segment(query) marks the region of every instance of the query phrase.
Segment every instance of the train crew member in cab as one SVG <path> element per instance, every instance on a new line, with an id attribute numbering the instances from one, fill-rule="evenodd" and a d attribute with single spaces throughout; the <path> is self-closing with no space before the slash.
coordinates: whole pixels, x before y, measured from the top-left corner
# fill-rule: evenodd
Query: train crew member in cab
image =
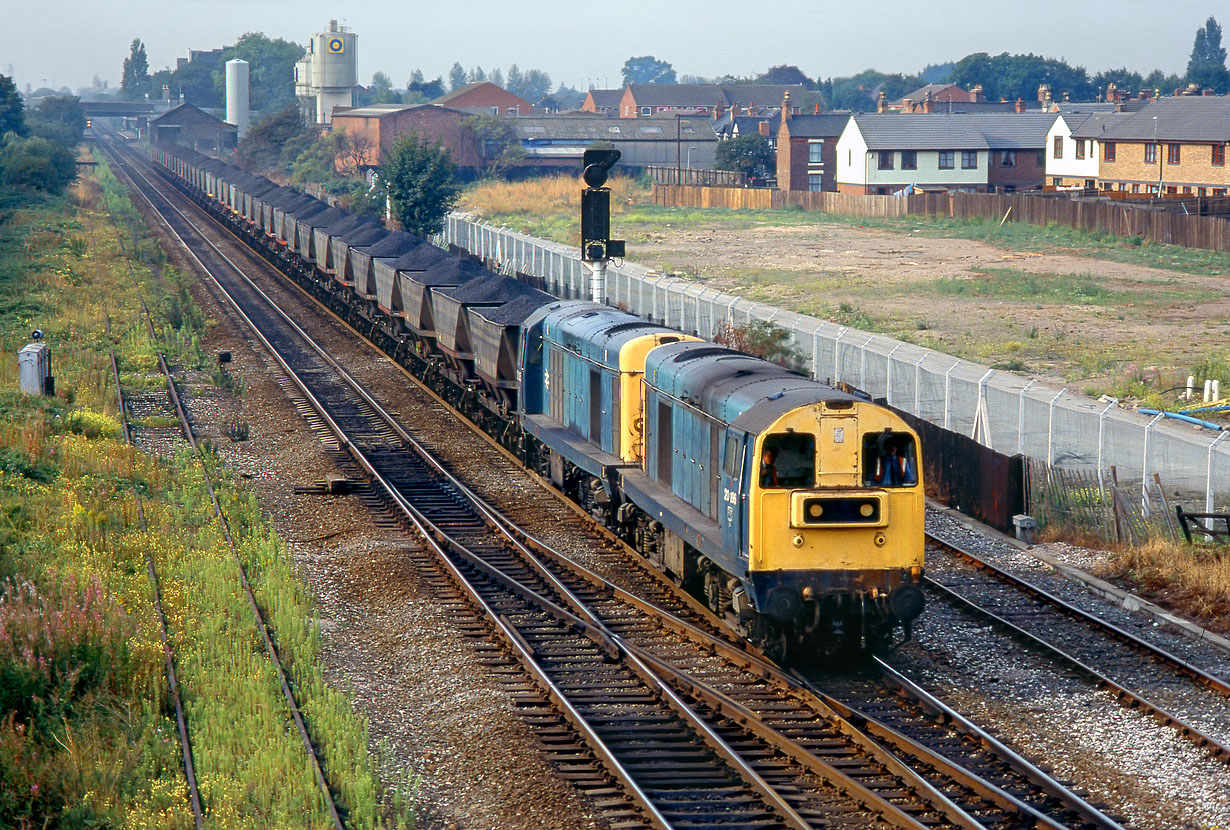
<path id="1" fill-rule="evenodd" d="M 766 447 L 763 452 L 760 467 L 760 483 L 762 487 L 775 487 L 779 486 L 777 470 L 776 466 L 777 452 L 776 448 Z"/>
<path id="2" fill-rule="evenodd" d="M 907 486 L 916 483 L 916 477 L 912 461 L 908 454 L 903 453 L 898 441 L 890 441 L 879 459 L 875 478 L 875 482 L 881 486 L 892 487 Z"/>

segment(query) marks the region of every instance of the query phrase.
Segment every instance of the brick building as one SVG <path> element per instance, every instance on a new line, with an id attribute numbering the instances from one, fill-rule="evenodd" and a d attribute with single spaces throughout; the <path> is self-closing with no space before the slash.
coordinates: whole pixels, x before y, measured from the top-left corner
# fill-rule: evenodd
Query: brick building
<path id="1" fill-rule="evenodd" d="M 189 103 L 183 103 L 149 120 L 151 140 L 156 144 L 169 143 L 182 145 L 204 153 L 215 154 L 232 152 L 237 145 L 237 128 Z"/>
<path id="2" fill-rule="evenodd" d="M 620 112 L 620 102 L 625 90 L 619 89 L 590 89 L 587 93 L 581 107 L 581 111 L 596 114 L 618 116 Z"/>
<path id="3" fill-rule="evenodd" d="M 783 119 L 777 132 L 777 186 L 783 190 L 810 191 L 835 191 L 837 187 L 836 175 L 837 165 L 837 142 L 851 117 L 848 112 L 805 115 L 791 115 Z"/>
<path id="4" fill-rule="evenodd" d="M 755 108 L 763 105 L 774 106 L 789 94 L 796 103 L 796 110 L 810 94 L 803 85 L 751 84 L 708 85 L 704 84 L 629 84 L 621 95 L 618 112 L 620 118 L 633 118 L 680 112 L 703 113 L 720 115 L 729 109 Z"/>
<path id="5" fill-rule="evenodd" d="M 1179 196 L 1224 196 L 1230 193 L 1230 171 L 1226 164 L 1227 145 L 1230 141 L 1230 96 L 1186 96 L 1157 99 L 1101 133 L 1098 186 L 1102 190 L 1143 194 Z"/>
<path id="6" fill-rule="evenodd" d="M 464 111 L 471 114 L 487 114 L 512 116 L 533 114 L 533 106 L 530 102 L 494 84 L 485 81 L 467 84 L 431 101 L 433 105 Z"/>
<path id="7" fill-rule="evenodd" d="M 430 104 L 412 106 L 391 104 L 382 104 L 346 110 L 334 110 L 333 130 L 343 129 L 350 135 L 363 137 L 370 148 L 363 166 L 374 167 L 382 164 L 388 151 L 399 138 L 410 133 L 417 133 L 433 141 L 438 141 L 449 150 L 455 163 L 462 168 L 476 168 L 482 164 L 481 149 L 471 133 L 462 125 L 469 113 Z"/>

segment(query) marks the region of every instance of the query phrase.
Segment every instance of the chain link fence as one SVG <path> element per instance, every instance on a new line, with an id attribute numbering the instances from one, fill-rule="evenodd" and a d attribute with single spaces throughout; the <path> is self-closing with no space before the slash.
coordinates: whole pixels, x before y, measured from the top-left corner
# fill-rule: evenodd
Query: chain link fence
<path id="1" fill-rule="evenodd" d="M 1202 506 L 1208 512 L 1230 510 L 1230 443 L 1225 432 L 1213 432 L 1159 416 L 1151 418 L 1047 383 L 996 370 L 929 349 L 724 293 L 687 279 L 659 274 L 637 264 L 627 262 L 607 268 L 606 302 L 665 325 L 709 339 L 726 322 L 739 326 L 758 320 L 774 323 L 790 332 L 794 347 L 804 355 L 812 376 L 824 382 L 846 382 L 919 417 L 978 439 L 983 444 L 1006 454 L 1020 453 L 1054 467 L 1091 470 L 1101 481 L 1113 468 L 1120 484 L 1135 482 L 1142 487 L 1159 474 L 1166 491 L 1188 506 Z M 547 291 L 562 298 L 589 298 L 590 272 L 574 247 L 539 239 L 452 213 L 448 218 L 441 240 L 473 253 L 507 274 L 527 274 L 541 279 Z"/>

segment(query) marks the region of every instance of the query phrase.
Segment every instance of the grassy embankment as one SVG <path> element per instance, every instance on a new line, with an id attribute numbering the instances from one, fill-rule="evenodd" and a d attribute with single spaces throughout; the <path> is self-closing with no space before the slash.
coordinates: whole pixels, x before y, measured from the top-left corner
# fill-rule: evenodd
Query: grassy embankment
<path id="1" fill-rule="evenodd" d="M 207 820 L 214 827 L 327 827 L 325 807 L 240 588 L 237 568 L 214 521 L 199 463 L 185 453 L 159 460 L 122 444 L 108 353 L 116 349 L 126 392 L 161 388 L 155 354 L 164 350 L 173 364 L 196 369 L 204 364 L 197 337 L 206 324 L 187 290 L 187 278 L 168 266 L 160 250 L 143 235 L 140 218 L 110 171 L 101 163 L 95 175 L 79 183 L 70 198 L 45 199 L 0 192 L 0 349 L 10 357 L 0 362 L 0 632 L 0 826 L 178 828 L 192 826 L 144 556 L 151 553 L 158 568 Z M 413 822 L 399 791 L 379 795 L 364 721 L 355 716 L 346 697 L 326 686 L 318 662 L 320 643 L 312 602 L 296 577 L 284 546 L 267 524 L 254 497 L 212 459 L 221 500 L 340 803 L 356 828 Z M 52 349 L 57 395 L 49 399 L 18 395 L 15 354 L 34 327 L 42 328 Z M 152 343 L 140 319 L 133 274 L 151 306 L 161 339 Z M 141 492 L 150 529 L 141 531 L 134 492 Z"/>
<path id="2" fill-rule="evenodd" d="M 1181 373 L 1220 379 L 1224 388 L 1230 387 L 1230 363 L 1220 341 L 1206 353 L 1193 354 L 1195 343 L 1185 347 L 1190 362 L 1167 376 L 1139 369 L 1156 361 L 1159 344 L 1145 345 L 1139 353 L 1124 354 L 1063 332 L 1031 325 L 1000 343 L 977 338 L 941 337 L 924 315 L 898 319 L 864 311 L 884 285 L 862 284 L 848 274 L 823 274 L 801 284 L 798 271 L 772 267 L 714 269 L 713 264 L 672 257 L 669 238 L 662 247 L 647 245 L 680 228 L 692 231 L 811 226 L 827 224 L 882 230 L 899 234 L 979 240 L 1009 251 L 1060 253 L 1214 278 L 1230 274 L 1230 255 L 1080 231 L 1068 227 L 911 217 L 899 219 L 861 219 L 793 210 L 759 211 L 659 207 L 649 204 L 649 188 L 630 179 L 613 178 L 612 227 L 630 243 L 630 259 L 666 272 L 719 274 L 749 298 L 783 305 L 865 330 L 880 332 L 1010 370 L 1025 371 L 1048 357 L 1064 357 L 1069 380 L 1085 384 L 1085 392 L 1138 398 L 1144 405 L 1173 405 L 1176 397 L 1163 392 Z M 940 277 L 907 286 L 895 283 L 890 289 L 913 293 L 920 309 L 947 300 L 972 299 L 1091 309 L 1121 321 L 1146 320 L 1159 308 L 1187 306 L 1221 296 L 1220 286 L 1181 285 L 1164 276 L 1141 293 L 1107 285 L 1087 273 L 1029 273 L 1009 267 L 973 267 L 968 277 Z M 1211 556 L 1199 549 L 1159 542 L 1116 555 L 1110 575 L 1158 597 L 1177 609 L 1226 630 L 1216 619 L 1230 611 L 1230 558 Z M 579 180 L 567 177 L 512 183 L 482 181 L 465 190 L 460 208 L 519 231 L 571 244 L 578 243 Z M 1137 368 L 1108 377 L 1107 368 L 1125 364 Z M 850 299 L 834 302 L 824 299 L 844 291 Z"/>
<path id="3" fill-rule="evenodd" d="M 1223 325 L 1214 317 L 1198 318 L 1178 336 L 1137 333 L 1159 320 L 1171 321 L 1185 309 L 1197 309 L 1225 294 L 1217 278 L 1230 274 L 1230 255 L 1052 226 L 914 217 L 895 219 L 860 219 L 790 209 L 763 211 L 659 207 L 649 204 L 649 188 L 630 179 L 615 178 L 612 225 L 629 243 L 629 259 L 661 271 L 699 277 L 750 298 L 912 342 L 1003 370 L 1060 376 L 1069 385 L 1093 396 L 1108 394 L 1162 407 L 1178 404 L 1174 395 L 1165 393 L 1189 374 L 1230 384 L 1230 365 L 1221 346 Z M 885 231 L 884 248 L 898 248 L 912 237 L 958 238 L 985 242 L 1007 252 L 1060 254 L 1167 270 L 1119 284 L 1084 273 L 1052 273 L 989 265 L 947 268 L 959 274 L 904 278 L 882 268 L 873 278 L 850 268 L 827 270 L 821 259 L 815 266 L 745 265 L 705 256 L 703 246 L 678 247 L 676 233 L 781 228 L 803 232 L 824 226 Z M 562 177 L 514 183 L 481 182 L 466 189 L 461 206 L 496 224 L 570 244 L 577 244 L 578 180 Z M 972 325 L 992 308 L 1009 310 L 993 327 Z M 942 308 L 965 309 L 944 317 Z M 885 308 L 885 294 L 899 301 Z M 789 246 L 792 233 L 781 238 Z"/>

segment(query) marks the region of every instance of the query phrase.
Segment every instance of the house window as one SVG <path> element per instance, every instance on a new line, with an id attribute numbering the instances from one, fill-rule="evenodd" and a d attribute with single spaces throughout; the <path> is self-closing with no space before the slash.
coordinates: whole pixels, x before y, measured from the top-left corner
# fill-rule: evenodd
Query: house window
<path id="1" fill-rule="evenodd" d="M 1036 167 L 1041 168 L 1045 167 L 1045 150 L 1037 150 L 1036 153 Z"/>
<path id="2" fill-rule="evenodd" d="M 1139 193 L 1140 191 L 1140 185 L 1138 184 L 1132 184 L 1131 188 L 1131 192 L 1134 193 Z"/>
<path id="3" fill-rule="evenodd" d="M 1190 186 L 1184 186 L 1182 189 L 1182 193 L 1185 195 L 1190 195 L 1192 191 Z"/>
<path id="4" fill-rule="evenodd" d="M 808 173 L 808 190 L 811 192 L 820 192 L 822 189 L 822 175 L 818 173 Z"/>
<path id="5" fill-rule="evenodd" d="M 644 106 L 639 109 L 642 116 L 647 116 L 651 115 L 652 109 L 653 108 L 646 106 Z"/>
<path id="6" fill-rule="evenodd" d="M 1058 135 L 1053 138 L 1053 158 L 1058 159 L 1063 159 L 1063 137 Z"/>
<path id="7" fill-rule="evenodd" d="M 961 156 L 961 163 L 962 169 L 977 169 L 978 165 L 978 151 L 962 151 Z"/>
<path id="8" fill-rule="evenodd" d="M 1216 144 L 1212 146 L 1212 164 L 1216 166 L 1225 166 L 1225 144 Z"/>
<path id="9" fill-rule="evenodd" d="M 894 155 L 893 151 L 879 151 L 878 156 L 878 169 L 883 170 L 890 170 L 894 169 Z"/>
<path id="10" fill-rule="evenodd" d="M 1085 158 L 1085 142 L 1082 138 L 1075 140 L 1075 158 L 1079 160 Z"/>
<path id="11" fill-rule="evenodd" d="M 1063 179 L 1060 177 L 1052 177 L 1052 185 L 1056 187 L 1060 187 L 1063 183 Z"/>
<path id="12" fill-rule="evenodd" d="M 822 156 L 823 148 L 822 142 L 809 142 L 808 147 L 808 164 L 821 164 L 823 160 Z"/>
<path id="13" fill-rule="evenodd" d="M 939 151 L 938 156 L 938 169 L 954 169 L 954 158 L 955 154 L 954 151 Z"/>
<path id="14" fill-rule="evenodd" d="M 1167 164 L 1180 164 L 1180 150 L 1181 144 L 1167 144 Z"/>
<path id="15" fill-rule="evenodd" d="M 1227 192 L 1225 188 L 1214 188 L 1212 191 L 1212 197 L 1225 197 Z"/>
<path id="16" fill-rule="evenodd" d="M 1115 162 L 1116 150 L 1116 146 L 1114 142 L 1106 142 L 1103 144 L 1104 152 L 1104 161 L 1111 162 Z"/>
<path id="17" fill-rule="evenodd" d="M 917 152 L 912 150 L 906 150 L 901 152 L 901 169 L 906 170 L 917 170 Z"/>
<path id="18" fill-rule="evenodd" d="M 1016 151 L 1002 151 L 1000 155 L 1000 163 L 1002 167 L 1008 168 L 1012 168 L 1016 167 Z"/>
<path id="19" fill-rule="evenodd" d="M 1144 159 L 1145 163 L 1157 163 L 1158 158 L 1157 153 L 1157 144 L 1149 143 L 1144 144 Z"/>
<path id="20" fill-rule="evenodd" d="M 1197 190 L 1197 197 L 1204 197 L 1207 195 L 1206 188 L 1200 186 Z"/>

